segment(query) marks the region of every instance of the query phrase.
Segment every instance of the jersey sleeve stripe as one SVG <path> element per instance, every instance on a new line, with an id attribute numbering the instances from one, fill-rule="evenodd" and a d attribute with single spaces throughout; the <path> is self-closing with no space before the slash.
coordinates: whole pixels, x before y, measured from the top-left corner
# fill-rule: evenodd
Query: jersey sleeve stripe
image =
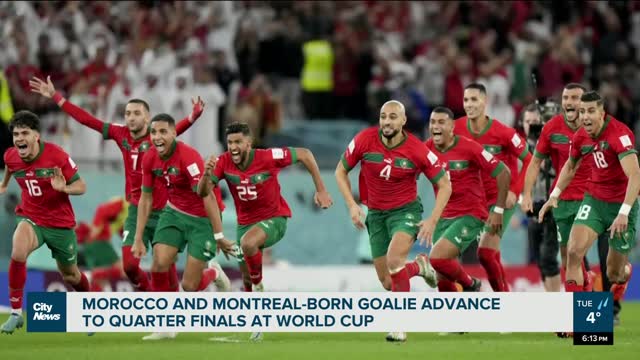
<path id="1" fill-rule="evenodd" d="M 106 140 L 110 139 L 109 134 L 109 128 L 110 124 L 109 123 L 105 123 L 103 124 L 102 135 L 104 140 Z"/>
<path id="2" fill-rule="evenodd" d="M 492 171 L 491 176 L 493 178 L 497 177 L 502 171 L 505 167 L 505 164 L 501 161 L 500 161 L 497 167 Z"/>
<path id="3" fill-rule="evenodd" d="M 549 156 L 550 155 L 540 153 L 536 148 L 533 155 L 538 158 L 543 160 L 548 158 Z"/>
<path id="4" fill-rule="evenodd" d="M 520 160 L 524 160 L 525 159 L 528 152 L 528 147 L 525 143 L 525 146 L 522 152 L 521 153 L 518 157 Z"/>
<path id="5" fill-rule="evenodd" d="M 142 186 L 142 192 L 147 193 L 152 193 L 153 191 L 153 187 Z"/>
<path id="6" fill-rule="evenodd" d="M 297 153 L 294 147 L 289 147 L 289 149 L 291 153 L 291 157 L 292 159 L 291 164 L 293 164 L 297 163 L 298 159 Z"/>
<path id="7" fill-rule="evenodd" d="M 69 185 L 80 179 L 80 176 L 78 172 L 76 172 L 73 176 L 72 178 L 67 181 L 67 185 Z"/>
<path id="8" fill-rule="evenodd" d="M 631 150 L 626 151 L 619 154 L 618 155 L 618 159 L 620 160 L 630 154 L 637 154 L 637 151 L 635 149 L 631 149 Z"/>
<path id="9" fill-rule="evenodd" d="M 210 179 L 213 183 L 215 185 L 217 185 L 220 180 L 219 180 L 217 176 L 213 175 L 212 176 L 211 174 Z"/>
<path id="10" fill-rule="evenodd" d="M 445 171 L 444 170 L 440 170 L 437 175 L 436 175 L 432 178 L 429 179 L 432 184 L 436 184 L 440 179 L 441 178 L 445 175 Z"/>
<path id="11" fill-rule="evenodd" d="M 353 168 L 351 167 L 350 167 L 344 155 L 344 153 L 341 158 L 341 162 L 345 170 L 349 171 Z"/>

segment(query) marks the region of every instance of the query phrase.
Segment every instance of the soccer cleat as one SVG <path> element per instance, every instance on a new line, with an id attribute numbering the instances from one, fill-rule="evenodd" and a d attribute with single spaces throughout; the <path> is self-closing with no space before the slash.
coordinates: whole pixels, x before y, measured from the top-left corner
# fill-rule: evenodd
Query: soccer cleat
<path id="1" fill-rule="evenodd" d="M 482 283 L 481 282 L 479 279 L 475 278 L 472 277 L 472 284 L 471 286 L 467 288 L 463 288 L 463 292 L 480 292 Z"/>
<path id="2" fill-rule="evenodd" d="M 614 314 L 613 321 L 614 326 L 619 326 L 621 322 L 619 315 L 620 314 Z"/>
<path id="3" fill-rule="evenodd" d="M 263 340 L 263 333 L 261 332 L 253 332 L 250 337 L 250 341 L 259 342 Z M 264 292 L 264 286 L 262 282 L 258 283 L 260 284 L 253 284 L 253 292 Z"/>
<path id="4" fill-rule="evenodd" d="M 150 340 L 154 341 L 156 340 L 171 339 L 175 339 L 178 333 L 174 332 L 157 332 L 146 336 L 141 339 L 144 340 Z"/>
<path id="5" fill-rule="evenodd" d="M 627 288 L 630 279 L 632 274 L 632 265 L 628 262 L 626 266 L 625 264 L 625 269 L 626 279 L 624 283 L 616 283 L 612 284 L 610 291 L 613 293 L 613 297 L 614 301 L 621 301 L 623 298 Z"/>
<path id="6" fill-rule="evenodd" d="M 11 334 L 17 329 L 20 329 L 24 324 L 24 320 L 22 316 L 23 315 L 13 313 L 9 317 L 6 322 L 2 324 L 0 332 L 2 333 Z"/>
<path id="7" fill-rule="evenodd" d="M 428 256 L 425 254 L 418 254 L 415 259 L 416 262 L 419 266 L 419 274 L 431 288 L 437 288 L 437 279 L 436 272 L 431 265 Z"/>
<path id="8" fill-rule="evenodd" d="M 228 277 L 221 267 L 220 264 L 212 260 L 209 264 L 209 268 L 212 268 L 216 270 L 217 276 L 215 280 L 214 279 L 214 284 L 218 292 L 227 292 L 231 291 L 231 283 Z"/>
<path id="9" fill-rule="evenodd" d="M 573 336 L 573 332 L 557 332 L 555 333 L 558 338 L 572 338 Z"/>
<path id="10" fill-rule="evenodd" d="M 405 332 L 389 332 L 386 336 L 386 341 L 389 342 L 405 342 L 407 338 L 407 336 Z"/>

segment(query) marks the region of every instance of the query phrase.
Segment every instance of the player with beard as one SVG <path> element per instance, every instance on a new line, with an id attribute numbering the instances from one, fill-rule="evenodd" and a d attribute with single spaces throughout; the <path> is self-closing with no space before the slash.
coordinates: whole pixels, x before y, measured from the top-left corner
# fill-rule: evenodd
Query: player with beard
<path id="1" fill-rule="evenodd" d="M 611 116 L 605 113 L 601 96 L 595 90 L 582 94 L 578 113 L 583 126 L 573 136 L 569 160 L 564 165 L 549 199 L 540 210 L 539 219 L 551 208 L 559 209 L 558 199 L 574 178 L 584 162 L 592 162 L 592 170 L 586 193 L 575 218 L 571 231 L 567 249 L 567 264 L 565 290 L 572 292 L 583 292 L 585 279 L 581 267 L 582 259 L 598 236 L 606 231 L 610 233 L 609 250 L 607 261 L 607 275 L 612 283 L 611 291 L 615 300 L 621 300 L 626 290 L 631 274 L 632 267 L 628 260 L 628 254 L 634 248 L 636 241 L 636 225 L 638 206 L 637 199 L 640 188 L 640 170 L 634 146 L 634 135 L 628 127 Z"/>
<path id="2" fill-rule="evenodd" d="M 0 194 L 5 193 L 12 174 L 21 189 L 21 201 L 16 208 L 17 226 L 13 235 L 11 258 L 8 271 L 9 297 L 12 311 L 8 319 L 0 328 L 0 332 L 11 334 L 25 324 L 22 315 L 23 295 L 27 276 L 26 262 L 29 255 L 45 243 L 49 249 L 65 282 L 69 284 L 77 291 L 89 291 L 90 287 L 87 277 L 77 267 L 77 242 L 74 230 L 76 222 L 69 195 L 80 195 L 86 192 L 86 184 L 80 177 L 77 166 L 69 156 L 59 146 L 40 140 L 40 121 L 36 114 L 26 111 L 19 111 L 12 117 L 9 127 L 12 133 L 14 147 L 8 149 L 4 154 L 5 169 L 3 181 L 0 185 Z"/>
<path id="3" fill-rule="evenodd" d="M 197 190 L 202 197 L 209 194 L 213 185 L 224 179 L 227 183 L 234 201 L 238 219 L 237 236 L 236 240 L 240 250 L 237 255 L 244 278 L 248 276 L 253 287 L 245 285 L 245 291 L 265 291 L 262 279 L 262 250 L 273 246 L 281 240 L 286 233 L 287 219 L 292 216 L 290 208 L 282 196 L 277 176 L 282 169 L 299 161 L 305 166 L 312 178 L 316 188 L 314 201 L 317 206 L 327 210 L 332 204 L 332 200 L 324 185 L 319 169 L 312 152 L 305 148 L 291 148 L 252 149 L 252 140 L 249 126 L 244 123 L 231 123 L 226 129 L 228 151 L 217 158 L 211 157 L 207 162 L 205 169 L 205 176 L 200 179 Z M 261 333 L 253 333 L 251 339 L 256 340 L 261 339 Z"/>
<path id="4" fill-rule="evenodd" d="M 514 129 L 486 115 L 486 106 L 487 94 L 484 85 L 477 83 L 473 83 L 464 88 L 463 105 L 467 115 L 455 121 L 454 134 L 467 137 L 479 143 L 490 153 L 507 166 L 511 174 L 511 182 L 505 205 L 506 207 L 497 206 L 498 187 L 495 179 L 483 173 L 482 180 L 486 193 L 486 199 L 489 212 L 503 214 L 503 221 L 504 225 L 498 232 L 494 233 L 487 227 L 480 240 L 477 253 L 480 262 L 486 272 L 493 291 L 509 291 L 500 255 L 500 240 L 513 215 L 517 198 L 521 191 L 524 179 L 524 171 L 518 172 L 518 160 L 523 161 L 523 170 L 527 167 L 531 159 L 526 141 L 519 136 Z"/>
<path id="5" fill-rule="evenodd" d="M 373 260 L 379 280 L 385 289 L 397 292 L 410 292 L 410 278 L 418 275 L 423 277 L 432 288 L 436 286 L 435 274 L 426 256 L 420 253 L 414 262 L 406 263 L 406 258 L 417 236 L 421 243 L 431 243 L 431 237 L 451 194 L 451 184 L 437 156 L 427 148 L 423 142 L 403 129 L 407 121 L 403 104 L 395 100 L 387 101 L 380 109 L 379 126 L 366 129 L 357 134 L 349 144 L 335 172 L 338 185 L 348 207 L 353 224 L 359 229 L 363 229 L 365 224 L 368 230 Z M 417 195 L 417 179 L 421 172 L 438 188 L 434 207 L 429 218 L 422 220 L 423 207 L 420 199 Z M 361 166 L 360 173 L 360 198 L 369 209 L 364 225 L 362 221 L 364 213 L 353 197 L 348 172 L 360 162 Z M 387 335 L 387 341 L 406 341 L 406 332 L 392 332 Z"/>
<path id="6" fill-rule="evenodd" d="M 449 108 L 437 107 L 432 111 L 429 126 L 430 139 L 426 143 L 427 147 L 434 152 L 444 164 L 451 181 L 452 194 L 435 229 L 433 238 L 434 246 L 430 254 L 430 263 L 438 274 L 438 289 L 443 292 L 457 290 L 455 283 L 459 283 L 465 291 L 480 291 L 481 282 L 467 274 L 456 259 L 475 241 L 479 238 L 486 222 L 493 234 L 501 231 L 503 214 L 493 212 L 489 215 L 487 210 L 483 184 L 481 178 L 482 174 L 496 179 L 498 190 L 496 205 L 503 208 L 505 203 L 510 182 L 510 173 L 506 166 L 476 142 L 463 136 L 454 135 L 454 114 Z"/>
<path id="7" fill-rule="evenodd" d="M 564 164 L 569 158 L 572 138 L 581 126 L 578 111 L 580 104 L 580 98 L 587 89 L 580 84 L 570 83 L 565 86 L 562 93 L 562 100 L 561 105 L 564 113 L 555 116 L 548 121 L 543 128 L 534 152 L 534 156 L 526 171 L 521 208 L 523 212 L 533 212 L 532 191 L 539 174 L 542 162 L 550 157 L 555 174 L 559 174 Z M 593 165 L 593 161 L 586 161 L 581 164 L 574 178 L 563 192 L 558 202 L 558 207 L 553 209 L 552 213 L 556 224 L 563 271 L 566 267 L 567 261 L 567 246 L 572 226 L 587 189 Z M 583 262 L 581 268 L 585 280 L 584 291 L 590 291 L 593 286 Z M 559 177 L 556 177 L 551 187 L 550 192 L 556 185 Z"/>

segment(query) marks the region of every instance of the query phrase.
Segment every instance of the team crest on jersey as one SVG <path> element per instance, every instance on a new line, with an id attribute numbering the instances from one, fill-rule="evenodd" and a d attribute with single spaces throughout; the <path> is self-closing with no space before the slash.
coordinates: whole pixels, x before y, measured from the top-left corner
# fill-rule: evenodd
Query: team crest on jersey
<path id="1" fill-rule="evenodd" d="M 605 150 L 609 148 L 609 144 L 605 141 L 603 140 L 598 143 L 598 149 L 601 150 Z"/>
<path id="2" fill-rule="evenodd" d="M 175 175 L 179 174 L 179 169 L 175 167 L 171 166 L 167 169 L 167 174 L 171 175 Z"/>
<path id="3" fill-rule="evenodd" d="M 468 229 L 465 227 L 464 226 L 461 230 L 461 234 L 464 238 L 465 237 L 468 235 Z"/>
<path id="4" fill-rule="evenodd" d="M 146 152 L 149 148 L 150 146 L 148 142 L 146 141 L 143 141 L 139 147 L 139 151 L 142 152 Z"/>

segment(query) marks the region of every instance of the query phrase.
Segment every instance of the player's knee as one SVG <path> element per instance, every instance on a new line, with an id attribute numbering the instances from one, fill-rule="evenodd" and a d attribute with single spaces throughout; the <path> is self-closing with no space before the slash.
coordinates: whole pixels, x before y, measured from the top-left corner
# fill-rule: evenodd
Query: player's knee
<path id="1" fill-rule="evenodd" d="M 252 255 L 256 253 L 257 249 L 257 242 L 251 239 L 244 237 L 241 242 L 241 247 L 244 254 L 248 255 Z"/>
<path id="2" fill-rule="evenodd" d="M 391 254 L 387 254 L 387 268 L 395 272 L 404 266 L 405 266 L 405 259 L 399 256 Z"/>
<path id="3" fill-rule="evenodd" d="M 569 245 L 567 248 L 567 257 L 566 255 L 567 262 L 574 264 L 578 263 L 579 264 L 584 256 L 584 254 L 580 246 L 574 245 Z"/>
<path id="4" fill-rule="evenodd" d="M 623 282 L 624 278 L 622 269 L 619 269 L 613 266 L 608 266 L 607 269 L 607 276 L 610 281 L 614 283 L 619 282 Z"/>
<path id="5" fill-rule="evenodd" d="M 81 275 L 79 271 L 75 272 L 64 272 L 62 273 L 63 281 L 69 284 L 77 284 L 79 283 L 81 279 Z"/>
<path id="6" fill-rule="evenodd" d="M 194 292 L 198 290 L 198 285 L 199 287 L 200 280 L 194 281 L 197 279 L 183 279 L 182 282 L 182 286 L 185 292 Z"/>

